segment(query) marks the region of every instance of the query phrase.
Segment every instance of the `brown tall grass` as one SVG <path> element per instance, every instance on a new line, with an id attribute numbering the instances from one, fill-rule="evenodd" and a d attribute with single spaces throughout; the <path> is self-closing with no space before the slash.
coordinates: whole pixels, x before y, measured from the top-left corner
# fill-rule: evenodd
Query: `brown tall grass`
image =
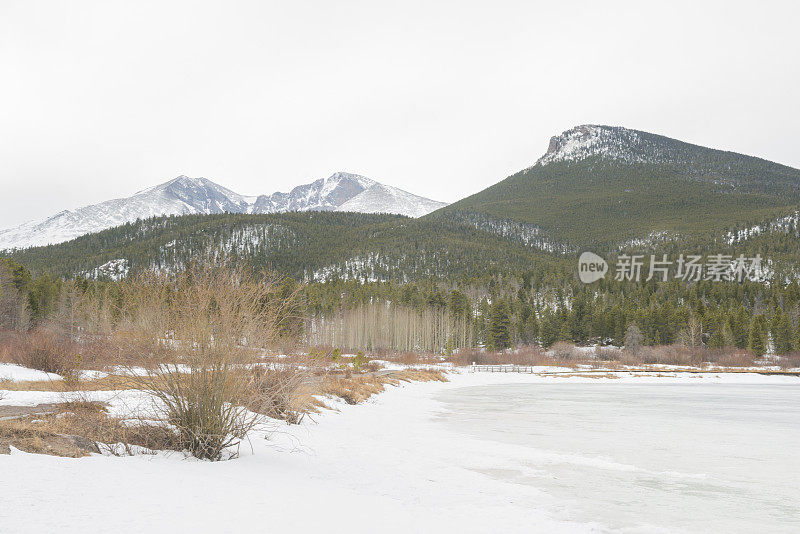
<path id="1" fill-rule="evenodd" d="M 419 381 L 423 382 L 432 381 L 447 381 L 445 374 L 441 370 L 409 369 L 380 375 L 367 374 L 348 377 L 331 375 L 316 383 L 312 384 L 309 393 L 316 395 L 328 395 L 340 398 L 349 404 L 358 404 L 383 391 L 387 385 L 396 386 L 403 382 Z"/>

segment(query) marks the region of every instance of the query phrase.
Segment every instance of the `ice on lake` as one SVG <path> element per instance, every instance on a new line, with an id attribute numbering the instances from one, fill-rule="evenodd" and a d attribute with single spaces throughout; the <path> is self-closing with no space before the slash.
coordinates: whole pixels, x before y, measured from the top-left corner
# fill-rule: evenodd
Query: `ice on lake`
<path id="1" fill-rule="evenodd" d="M 471 386 L 444 391 L 438 397 L 446 409 L 436 418 L 452 432 L 486 441 L 486 464 L 475 469 L 492 478 L 519 485 L 533 486 L 543 492 L 542 507 L 559 518 L 596 523 L 602 532 L 800 532 L 800 386 L 788 384 L 744 384 L 698 383 L 630 384 L 603 380 L 591 383 L 541 383 Z M 494 451 L 514 450 L 512 459 L 500 452 L 493 466 Z"/>

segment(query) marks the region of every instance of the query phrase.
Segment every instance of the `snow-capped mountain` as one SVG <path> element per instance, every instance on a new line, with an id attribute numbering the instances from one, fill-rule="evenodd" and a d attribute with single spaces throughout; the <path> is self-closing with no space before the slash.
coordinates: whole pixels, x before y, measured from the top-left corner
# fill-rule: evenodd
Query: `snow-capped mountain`
<path id="1" fill-rule="evenodd" d="M 371 213 L 392 213 L 405 215 L 418 218 L 442 207 L 447 204 L 415 195 L 400 189 L 382 184 L 363 176 L 342 172 L 338 172 L 327 178 L 318 180 L 312 183 L 296 187 L 288 193 L 277 193 L 267 196 L 259 196 L 253 206 L 252 213 L 266 213 L 290 211 L 341 211 Z"/>
<path id="2" fill-rule="evenodd" d="M 255 214 L 294 211 L 352 211 L 368 213 L 390 213 L 419 217 L 446 205 L 441 202 L 433 201 L 355 174 L 338 172 L 329 177 L 296 187 L 289 192 L 251 197 L 240 195 L 205 178 L 191 178 L 182 176 L 139 192 L 130 197 L 112 200 L 74 210 L 63 211 L 42 221 L 29 222 L 0 232 L 0 250 L 54 244 L 137 220 L 160 215 L 207 214 L 226 212 Z"/>

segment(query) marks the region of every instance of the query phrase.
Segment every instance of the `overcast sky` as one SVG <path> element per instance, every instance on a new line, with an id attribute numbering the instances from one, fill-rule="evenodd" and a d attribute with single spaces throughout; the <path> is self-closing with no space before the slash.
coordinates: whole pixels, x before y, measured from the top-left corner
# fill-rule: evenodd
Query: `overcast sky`
<path id="1" fill-rule="evenodd" d="M 259 1 L 189 2 L 0 0 L 0 228 L 48 216 L 58 211 L 123 196 L 179 175 L 204 176 L 245 195 L 284 191 L 343 169 L 438 200 L 453 201 L 478 191 L 535 162 L 546 149 L 550 137 L 575 125 L 589 123 L 627 126 L 704 145 L 751 154 L 800 168 L 800 47 L 798 2 L 672 2 L 486 1 Z"/>

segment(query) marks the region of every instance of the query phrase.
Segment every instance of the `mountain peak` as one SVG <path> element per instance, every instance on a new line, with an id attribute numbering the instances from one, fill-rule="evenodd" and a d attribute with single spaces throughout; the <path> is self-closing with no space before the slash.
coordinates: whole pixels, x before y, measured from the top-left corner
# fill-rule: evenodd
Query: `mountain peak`
<path id="1" fill-rule="evenodd" d="M 570 129 L 557 136 L 552 136 L 546 153 L 537 161 L 536 165 L 544 165 L 555 162 L 581 160 L 591 156 L 600 156 L 611 159 L 631 162 L 643 160 L 638 148 L 642 143 L 642 137 L 638 131 L 625 128 L 600 125 L 580 125 Z"/>
<path id="2" fill-rule="evenodd" d="M 164 183 L 156 187 L 158 188 L 170 190 L 181 189 L 194 189 L 210 187 L 219 187 L 217 184 L 205 178 L 200 177 L 194 178 L 183 175 L 177 177 Z"/>
<path id="3" fill-rule="evenodd" d="M 343 182 L 348 183 L 356 184 L 363 189 L 373 186 L 378 182 L 364 176 L 357 174 L 340 171 L 338 171 L 328 177 L 323 179 L 323 184 L 339 184 Z"/>
<path id="4" fill-rule="evenodd" d="M 376 182 L 364 176 L 358 174 L 341 171 L 337 171 L 330 176 L 324 179 L 325 181 L 349 179 L 369 182 L 374 183 Z"/>
<path id="5" fill-rule="evenodd" d="M 183 175 L 179 175 L 179 176 L 165 183 L 164 185 L 171 184 L 193 185 L 198 184 L 204 184 L 210 181 L 205 178 L 201 177 L 194 178 Z"/>

